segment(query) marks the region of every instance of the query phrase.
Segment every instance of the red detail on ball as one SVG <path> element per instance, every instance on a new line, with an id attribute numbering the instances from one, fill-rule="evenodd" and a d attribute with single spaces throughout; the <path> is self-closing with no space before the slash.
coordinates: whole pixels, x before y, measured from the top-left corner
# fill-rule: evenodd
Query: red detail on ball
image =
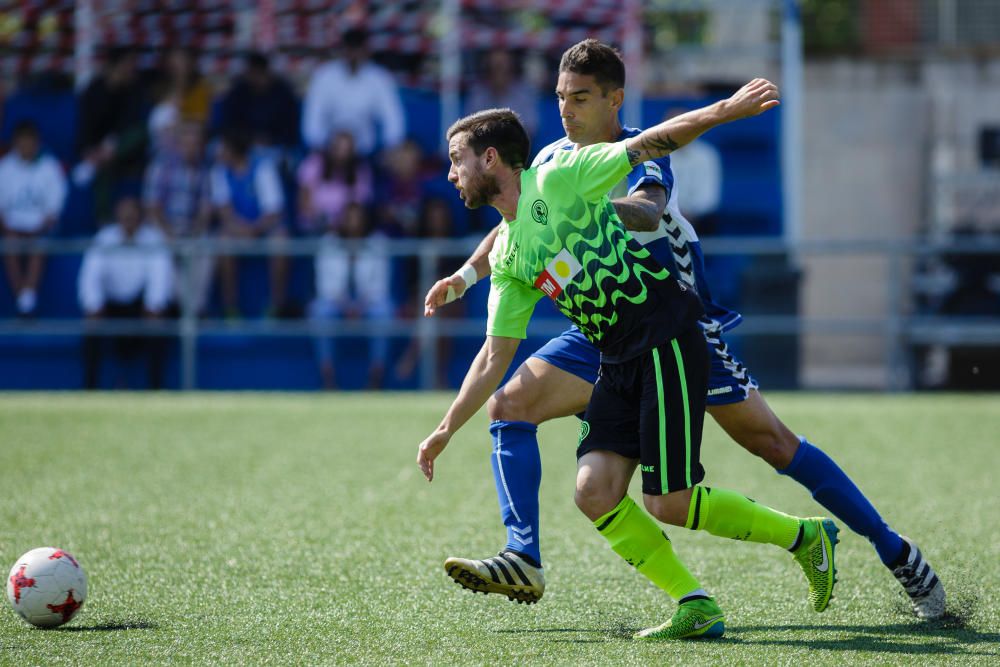
<path id="1" fill-rule="evenodd" d="M 47 608 L 54 613 L 62 614 L 63 619 L 63 623 L 68 622 L 83 604 L 75 600 L 72 588 L 68 592 L 66 600 L 61 604 L 57 605 L 47 604 Z"/>
<path id="2" fill-rule="evenodd" d="M 19 571 L 10 577 L 10 580 L 13 587 L 15 603 L 19 603 L 20 599 L 21 589 L 26 588 L 33 587 L 36 583 L 34 578 L 26 577 L 24 573 L 26 569 L 27 565 L 22 565 Z"/>
<path id="3" fill-rule="evenodd" d="M 67 558 L 75 567 L 79 568 L 77 561 L 68 553 L 60 549 L 61 550 L 56 550 L 53 554 L 49 556 L 49 560 L 54 560 L 63 557 Z"/>

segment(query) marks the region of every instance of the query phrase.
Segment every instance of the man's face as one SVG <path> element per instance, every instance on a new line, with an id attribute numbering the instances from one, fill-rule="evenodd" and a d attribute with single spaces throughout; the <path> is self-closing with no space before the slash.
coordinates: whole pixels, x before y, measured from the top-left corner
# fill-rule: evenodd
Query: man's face
<path id="1" fill-rule="evenodd" d="M 492 149 L 487 149 L 482 156 L 477 156 L 473 150 L 466 143 L 467 133 L 463 132 L 453 136 L 449 143 L 449 156 L 451 163 L 448 179 L 457 189 L 467 208 L 474 209 L 489 204 L 496 195 L 500 193 L 496 177 L 486 172 L 484 164 L 487 152 Z"/>
<path id="2" fill-rule="evenodd" d="M 615 125 L 623 94 L 623 90 L 610 91 L 605 96 L 593 75 L 584 75 L 563 70 L 559 75 L 556 88 L 561 119 L 568 138 L 576 144 L 586 145 L 615 139 L 607 136 Z"/>
<path id="3" fill-rule="evenodd" d="M 18 135 L 14 142 L 13 148 L 21 158 L 26 161 L 33 161 L 38 155 L 40 148 L 39 140 L 37 135 L 31 132 L 25 132 Z"/>
<path id="4" fill-rule="evenodd" d="M 116 214 L 117 220 L 127 235 L 131 237 L 141 224 L 141 211 L 138 200 L 130 196 L 119 201 L 116 207 Z"/>

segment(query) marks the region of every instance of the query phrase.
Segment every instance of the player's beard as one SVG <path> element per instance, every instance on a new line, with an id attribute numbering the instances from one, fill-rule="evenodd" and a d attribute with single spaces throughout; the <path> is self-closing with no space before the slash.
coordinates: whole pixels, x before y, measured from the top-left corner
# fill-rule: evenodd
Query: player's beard
<path id="1" fill-rule="evenodd" d="M 496 177 L 484 173 L 480 173 L 462 189 L 466 208 L 475 209 L 488 204 L 501 193 Z"/>

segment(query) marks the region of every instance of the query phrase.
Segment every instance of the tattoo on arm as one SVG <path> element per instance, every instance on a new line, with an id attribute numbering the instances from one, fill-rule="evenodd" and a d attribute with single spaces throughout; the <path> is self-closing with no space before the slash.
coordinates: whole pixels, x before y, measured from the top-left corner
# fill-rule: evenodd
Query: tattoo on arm
<path id="1" fill-rule="evenodd" d="M 647 130 L 635 138 L 637 147 L 627 149 L 627 155 L 631 165 L 634 166 L 646 160 L 660 158 L 680 148 L 680 144 L 673 140 L 669 134 L 660 134 Z"/>

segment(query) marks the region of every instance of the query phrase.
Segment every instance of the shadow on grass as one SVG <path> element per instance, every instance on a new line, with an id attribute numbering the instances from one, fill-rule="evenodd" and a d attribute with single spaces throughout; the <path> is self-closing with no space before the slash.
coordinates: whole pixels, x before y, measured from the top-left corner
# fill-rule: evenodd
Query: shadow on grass
<path id="1" fill-rule="evenodd" d="M 939 621 L 916 623 L 877 625 L 843 625 L 829 624 L 738 626 L 727 628 L 727 638 L 737 643 L 748 645 L 806 647 L 813 649 L 863 651 L 882 653 L 938 655 L 997 655 L 997 648 L 1000 644 L 1000 633 L 979 632 L 968 627 L 964 619 L 954 616 L 946 616 Z M 770 633 L 793 631 L 832 633 L 855 633 L 851 638 L 825 638 L 821 635 L 804 638 L 769 638 L 757 639 L 740 637 L 752 633 Z M 968 649 L 979 645 L 988 645 L 993 651 L 981 652 Z M 924 642 L 914 643 L 899 641 L 905 638 L 913 638 Z M 926 642 L 930 637 L 945 641 L 930 643 Z"/>
<path id="2" fill-rule="evenodd" d="M 142 630 L 157 629 L 156 624 L 143 620 L 121 620 L 117 621 L 111 621 L 94 625 L 86 626 L 72 626 L 55 628 L 54 631 L 59 632 L 108 632 L 132 630 Z"/>

